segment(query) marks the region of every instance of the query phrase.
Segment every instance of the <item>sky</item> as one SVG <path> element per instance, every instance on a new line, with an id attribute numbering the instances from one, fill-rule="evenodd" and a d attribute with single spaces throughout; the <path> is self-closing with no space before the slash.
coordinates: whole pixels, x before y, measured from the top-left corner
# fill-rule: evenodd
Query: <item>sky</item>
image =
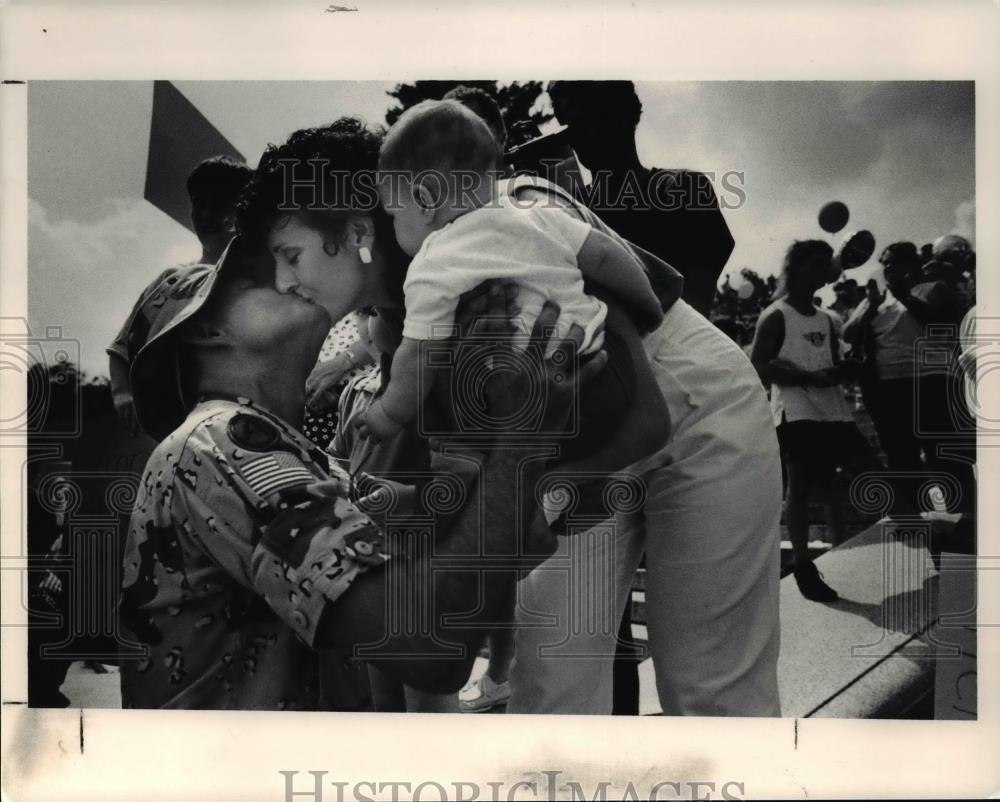
<path id="1" fill-rule="evenodd" d="M 794 239 L 823 237 L 837 246 L 846 234 L 865 227 L 874 233 L 879 247 L 903 239 L 920 244 L 952 231 L 974 239 L 975 152 L 974 87 L 968 82 L 785 82 L 663 82 L 635 84 L 644 110 L 636 135 L 640 159 L 646 166 L 695 169 L 714 174 L 718 193 L 723 174 L 740 172 L 746 202 L 724 213 L 737 243 L 726 272 L 748 266 L 763 274 L 778 272 L 784 251 Z M 59 325 L 65 337 L 80 340 L 81 366 L 89 375 L 107 375 L 105 349 L 143 287 L 167 266 L 198 258 L 200 250 L 196 237 L 142 198 L 154 84 L 148 82 L 31 82 L 28 88 L 29 324 L 35 333 Z M 205 82 L 176 82 L 177 87 L 253 165 L 269 142 L 282 142 L 291 131 L 351 114 L 379 124 L 392 100 L 386 94 L 392 82 Z M 829 200 L 842 200 L 850 209 L 849 225 L 837 235 L 824 234 L 817 222 L 818 209 Z M 862 282 L 878 270 L 874 261 L 852 273 Z"/>

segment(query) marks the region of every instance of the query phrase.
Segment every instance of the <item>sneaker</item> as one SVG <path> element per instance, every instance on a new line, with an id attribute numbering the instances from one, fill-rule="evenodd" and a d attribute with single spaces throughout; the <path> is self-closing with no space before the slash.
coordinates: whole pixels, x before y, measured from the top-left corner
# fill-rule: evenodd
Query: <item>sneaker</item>
<path id="1" fill-rule="evenodd" d="M 822 575 L 811 561 L 806 564 L 795 568 L 793 572 L 798 587 L 803 596 L 810 600 L 820 602 L 831 602 L 839 599 L 838 593 L 824 582 Z"/>
<path id="2" fill-rule="evenodd" d="M 466 685 L 459 693 L 459 711 L 465 713 L 485 712 L 499 705 L 506 705 L 511 695 L 509 682 L 495 683 L 487 674 L 483 674 L 479 679 Z"/>

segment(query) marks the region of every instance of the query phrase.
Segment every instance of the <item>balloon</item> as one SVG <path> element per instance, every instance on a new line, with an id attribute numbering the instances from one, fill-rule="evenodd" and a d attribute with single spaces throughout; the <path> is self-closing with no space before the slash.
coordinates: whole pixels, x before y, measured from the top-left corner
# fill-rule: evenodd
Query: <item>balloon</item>
<path id="1" fill-rule="evenodd" d="M 746 281 L 738 287 L 737 292 L 738 297 L 742 300 L 749 300 L 755 293 L 755 288 L 752 282 Z"/>
<path id="2" fill-rule="evenodd" d="M 844 228 L 848 221 L 849 217 L 849 211 L 847 206 L 843 203 L 839 201 L 833 201 L 824 205 L 820 210 L 818 219 L 820 225 L 823 230 L 829 233 L 835 233 Z"/>
<path id="3" fill-rule="evenodd" d="M 845 236 L 839 253 L 836 260 L 844 270 L 854 269 L 863 265 L 869 260 L 874 252 L 876 243 L 873 235 L 868 230 L 861 230 Z"/>

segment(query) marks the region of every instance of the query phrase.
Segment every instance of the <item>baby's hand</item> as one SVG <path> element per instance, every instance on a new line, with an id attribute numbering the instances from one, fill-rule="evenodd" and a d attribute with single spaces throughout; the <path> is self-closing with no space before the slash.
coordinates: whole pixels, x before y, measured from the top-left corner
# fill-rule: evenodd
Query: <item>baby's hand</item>
<path id="1" fill-rule="evenodd" d="M 377 401 L 364 413 L 355 420 L 353 425 L 358 428 L 360 437 L 368 439 L 374 443 L 379 443 L 395 436 L 403 429 L 402 425 L 394 421 L 386 414 L 381 401 Z"/>

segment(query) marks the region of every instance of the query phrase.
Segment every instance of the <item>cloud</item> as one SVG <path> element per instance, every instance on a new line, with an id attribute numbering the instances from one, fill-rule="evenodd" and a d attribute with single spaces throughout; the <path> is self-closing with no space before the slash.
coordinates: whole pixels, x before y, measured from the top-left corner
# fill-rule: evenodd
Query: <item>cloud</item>
<path id="1" fill-rule="evenodd" d="M 955 211 L 955 228 L 952 233 L 960 234 L 968 239 L 974 246 L 975 240 L 975 202 L 972 200 L 967 200 L 959 204 Z"/>
<path id="2" fill-rule="evenodd" d="M 93 222 L 83 223 L 70 219 L 55 221 L 38 201 L 29 198 L 28 303 L 29 323 L 33 332 L 44 331 L 47 326 L 61 326 L 64 337 L 79 340 L 81 345 L 81 367 L 92 375 L 106 375 L 107 365 L 104 349 L 116 334 L 143 287 L 166 267 L 177 262 L 177 254 L 186 252 L 190 260 L 199 256 L 199 247 L 195 237 L 142 199 L 116 199 L 109 201 L 110 213 Z"/>
<path id="3" fill-rule="evenodd" d="M 852 212 L 848 230 L 868 228 L 881 244 L 904 239 L 926 243 L 955 225 L 955 208 L 975 191 L 974 92 L 970 82 L 759 82 L 641 83 L 636 87 L 645 109 L 637 134 L 640 157 L 648 165 L 714 171 L 717 177 L 729 169 L 744 172 L 747 204 L 725 213 L 737 243 L 728 270 L 746 264 L 763 273 L 775 271 L 791 239 L 817 237 L 840 241 L 821 232 L 816 217 L 822 204 L 835 199 L 845 201 Z"/>
<path id="4" fill-rule="evenodd" d="M 776 271 L 791 240 L 825 236 L 815 219 L 820 207 L 833 198 L 847 202 L 852 216 L 847 230 L 870 229 L 880 244 L 906 239 L 921 244 L 957 228 L 967 236 L 974 233 L 974 90 L 969 82 L 639 82 L 636 87 L 645 110 L 637 134 L 640 158 L 649 166 L 745 172 L 746 205 L 725 213 L 737 243 L 729 269 L 747 265 L 765 274 Z M 62 325 L 68 335 L 83 340 L 84 369 L 104 373 L 104 350 L 144 285 L 168 265 L 199 255 L 195 238 L 141 199 L 152 85 L 148 82 L 41 82 L 29 92 L 29 140 L 30 234 L 29 309 L 33 326 Z M 346 114 L 362 114 L 377 122 L 388 104 L 384 84 L 361 82 L 184 82 L 181 90 L 254 162 L 265 142 L 282 140 L 288 131 Z M 829 239 L 838 246 L 843 233 Z"/>
<path id="5" fill-rule="evenodd" d="M 914 125 L 949 125 L 957 120 L 971 125 L 975 102 L 974 81 L 899 81 L 894 82 L 859 83 L 854 85 L 847 84 L 849 94 L 857 98 L 855 105 L 855 114 L 888 128 L 896 128 Z"/>
<path id="6" fill-rule="evenodd" d="M 718 154 L 720 169 L 744 169 L 749 174 L 772 177 L 786 186 L 790 184 L 810 186 L 821 181 L 841 182 L 860 177 L 879 159 L 884 145 L 882 138 L 853 113 L 838 84 L 825 82 L 706 82 L 698 85 L 697 92 L 669 92 L 661 98 L 655 87 L 648 90 L 660 108 L 654 123 L 666 142 L 678 137 L 699 140 L 705 152 Z"/>

